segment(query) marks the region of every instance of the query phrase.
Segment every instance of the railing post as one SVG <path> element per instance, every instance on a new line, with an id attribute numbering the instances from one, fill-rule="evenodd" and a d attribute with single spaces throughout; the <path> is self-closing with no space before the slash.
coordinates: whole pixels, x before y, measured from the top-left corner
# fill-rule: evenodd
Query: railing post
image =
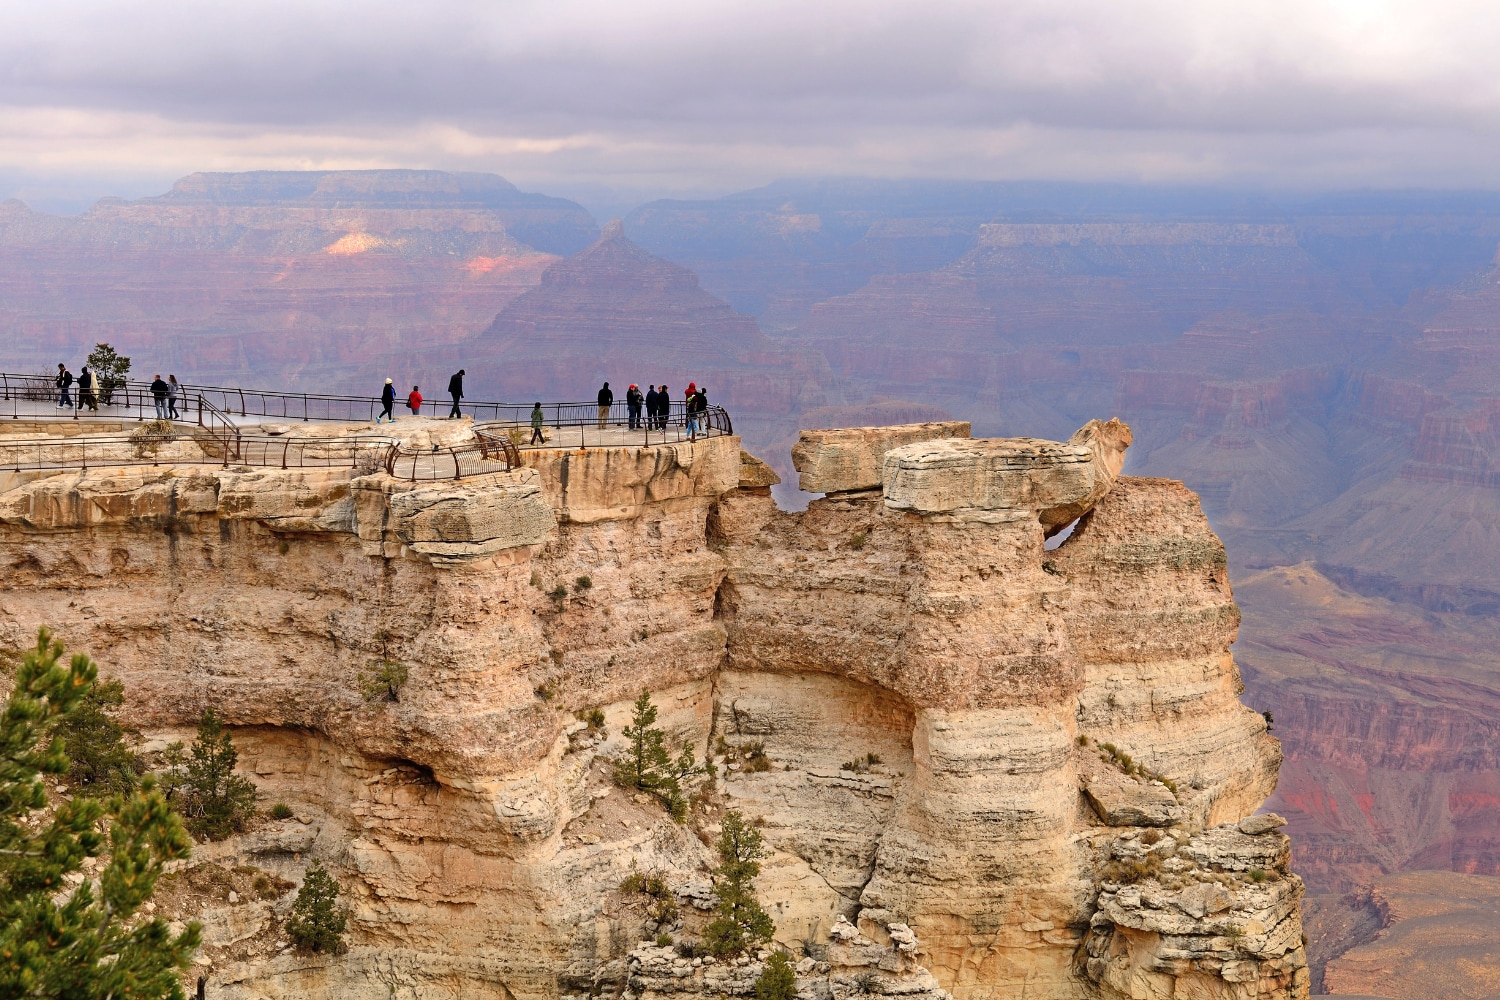
<path id="1" fill-rule="evenodd" d="M 241 404 L 241 417 L 243 418 L 247 416 L 244 399 L 243 389 L 237 389 Z"/>

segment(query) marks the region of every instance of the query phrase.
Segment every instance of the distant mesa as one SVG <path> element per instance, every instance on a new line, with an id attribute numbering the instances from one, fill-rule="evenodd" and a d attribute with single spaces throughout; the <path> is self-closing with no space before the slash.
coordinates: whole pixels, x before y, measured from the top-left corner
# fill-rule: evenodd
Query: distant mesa
<path id="1" fill-rule="evenodd" d="M 196 206 L 361 209 L 487 210 L 501 216 L 508 231 L 520 241 L 548 253 L 567 255 L 587 247 L 599 231 L 593 219 L 583 207 L 566 199 L 524 192 L 498 175 L 482 173 L 451 173 L 428 170 L 361 170 L 353 171 L 259 171 L 235 173 L 194 173 L 176 182 L 166 195 L 142 200 L 141 204 Z"/>

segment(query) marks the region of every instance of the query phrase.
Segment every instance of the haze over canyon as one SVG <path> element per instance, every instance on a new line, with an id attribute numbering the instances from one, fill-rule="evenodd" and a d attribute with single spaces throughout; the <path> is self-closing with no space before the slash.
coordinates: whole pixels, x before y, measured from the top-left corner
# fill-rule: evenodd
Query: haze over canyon
<path id="1" fill-rule="evenodd" d="M 1229 577 L 1245 617 L 1235 649 L 1249 707 L 1269 713 L 1286 756 L 1268 808 L 1288 818 L 1293 870 L 1305 879 L 1312 992 L 1414 996 L 1382 955 L 1424 934 L 1413 918 L 1500 927 L 1500 626 L 1500 195 L 1366 192 L 1279 200 L 1227 191 L 1048 183 L 788 181 L 710 201 L 655 201 L 608 221 L 565 199 L 524 192 L 495 175 L 393 170 L 191 174 L 158 198 L 103 200 L 80 216 L 49 216 L 15 200 L 0 204 L 0 334 L 6 370 L 33 373 L 79 362 L 96 341 L 134 357 L 136 373 L 172 372 L 185 381 L 375 395 L 386 376 L 437 397 L 452 370 L 467 369 L 470 397 L 511 401 L 589 399 L 600 384 L 706 384 L 750 449 L 790 481 L 797 430 L 960 419 L 979 437 L 1028 435 L 1062 441 L 1092 418 L 1120 417 L 1134 433 L 1124 473 L 1183 481 L 1227 546 Z M 1500 959 L 1448 934 L 1457 961 L 1433 972 L 1455 996 L 1500 970 Z"/>

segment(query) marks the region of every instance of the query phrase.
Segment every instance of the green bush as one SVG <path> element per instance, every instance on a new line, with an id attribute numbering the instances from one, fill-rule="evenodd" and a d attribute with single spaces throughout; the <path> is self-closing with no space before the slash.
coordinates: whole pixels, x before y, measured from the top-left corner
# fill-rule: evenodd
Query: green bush
<path id="1" fill-rule="evenodd" d="M 231 737 L 210 707 L 205 710 L 198 727 L 198 735 L 183 766 L 180 743 L 168 747 L 169 776 L 166 782 L 175 793 L 189 829 L 197 836 L 211 840 L 221 840 L 244 827 L 245 821 L 253 814 L 256 791 L 253 783 L 233 773 L 238 758 Z"/>
<path id="2" fill-rule="evenodd" d="M 633 870 L 622 882 L 620 886 L 621 893 L 642 895 L 648 898 L 646 912 L 649 919 L 658 923 L 674 923 L 681 913 L 675 897 L 662 874 L 655 872 L 641 873 Z"/>
<path id="3" fill-rule="evenodd" d="M 784 951 L 776 950 L 768 959 L 754 985 L 754 989 L 756 1000 L 794 1000 L 797 994 L 795 974 L 787 955 Z"/>
<path id="4" fill-rule="evenodd" d="M 293 817 L 293 810 L 284 803 L 279 802 L 274 804 L 270 811 L 271 818 L 277 820 L 285 820 Z"/>
<path id="5" fill-rule="evenodd" d="M 670 933 L 663 932 L 657 935 L 655 942 L 658 947 L 671 947 L 673 943 L 673 939 Z"/>
<path id="6" fill-rule="evenodd" d="M 119 680 L 92 684 L 77 706 L 58 724 L 57 732 L 62 738 L 69 761 L 68 780 L 75 795 L 105 796 L 131 792 L 138 784 L 140 775 L 144 769 L 138 756 L 124 745 L 126 731 L 112 716 L 111 711 L 123 703 L 123 689 Z"/>
<path id="7" fill-rule="evenodd" d="M 705 929 L 704 942 L 711 953 L 718 956 L 737 955 L 756 945 L 770 940 L 775 926 L 756 898 L 753 881 L 760 871 L 759 859 L 766 854 L 761 836 L 736 810 L 724 814 L 717 849 L 721 862 L 714 872 L 715 891 L 719 899 L 714 918 Z"/>
<path id="8" fill-rule="evenodd" d="M 318 861 L 314 860 L 309 866 L 285 927 L 288 936 L 298 951 L 331 954 L 340 954 L 347 950 L 343 939 L 348 915 L 337 906 L 339 891 L 337 883 Z"/>
<path id="9" fill-rule="evenodd" d="M 593 582 L 590 576 L 586 575 L 581 575 L 575 579 L 575 590 L 579 592 L 592 588 Z"/>
<path id="10" fill-rule="evenodd" d="M 388 659 L 383 659 L 367 667 L 360 680 L 361 693 L 367 702 L 384 701 L 398 702 L 400 689 L 408 681 L 408 669 L 405 664 Z"/>

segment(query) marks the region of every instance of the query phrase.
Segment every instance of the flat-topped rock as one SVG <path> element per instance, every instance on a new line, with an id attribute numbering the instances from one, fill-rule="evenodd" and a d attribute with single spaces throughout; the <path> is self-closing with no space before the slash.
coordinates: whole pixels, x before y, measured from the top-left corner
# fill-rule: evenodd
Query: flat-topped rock
<path id="1" fill-rule="evenodd" d="M 948 439 L 968 439 L 971 425 L 963 421 L 943 421 L 887 426 L 801 431 L 792 455 L 794 466 L 799 473 L 799 486 L 803 491 L 829 493 L 879 489 L 882 483 L 884 457 L 890 450 L 920 442 Z"/>
<path id="2" fill-rule="evenodd" d="M 1084 426 L 1067 443 L 1031 438 L 953 439 L 923 441 L 890 450 L 885 457 L 883 475 L 885 502 L 890 508 L 921 513 L 947 513 L 964 510 L 1035 512 L 1049 535 L 1088 511 L 1109 489 L 1118 474 L 1131 438 L 1129 427 L 1116 419 L 1105 423 L 1095 420 Z"/>

